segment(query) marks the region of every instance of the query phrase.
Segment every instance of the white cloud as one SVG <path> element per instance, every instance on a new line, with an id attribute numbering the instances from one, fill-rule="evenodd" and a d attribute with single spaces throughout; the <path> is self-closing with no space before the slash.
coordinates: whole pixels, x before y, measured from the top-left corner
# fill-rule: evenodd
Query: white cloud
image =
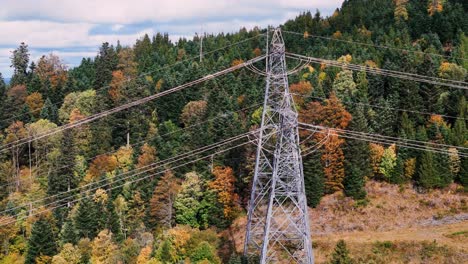
<path id="1" fill-rule="evenodd" d="M 115 24 L 117 25 L 113 25 L 111 29 L 112 29 L 112 31 L 116 32 L 120 30 L 125 26 L 121 24 Z"/>
<path id="2" fill-rule="evenodd" d="M 182 37 L 189 38 L 202 29 L 206 33 L 234 32 L 243 27 L 250 29 L 256 26 L 278 25 L 298 15 L 298 11 L 321 9 L 330 11 L 340 6 L 343 0 L 221 0 L 209 0 L 105 0 L 0 0 L 2 7 L 0 11 L 0 31 L 3 35 L 0 39 L 0 51 L 0 71 L 6 76 L 11 75 L 10 60 L 11 52 L 21 42 L 27 43 L 30 47 L 32 60 L 37 60 L 41 55 L 53 52 L 63 59 L 65 63 L 72 65 L 81 57 L 95 57 L 98 47 L 104 42 L 116 43 L 119 39 L 122 45 L 133 45 L 135 41 L 146 33 L 150 35 L 156 32 L 168 32 L 173 43 Z M 140 26 L 138 32 L 127 33 L 135 24 Z M 102 33 L 103 28 L 107 30 L 106 35 Z M 62 51 L 74 49 L 81 51 Z M 148 25 L 142 30 L 141 25 Z"/>
<path id="3" fill-rule="evenodd" d="M 334 8 L 340 5 L 344 1 L 340 0 L 258 0 L 254 1 L 248 0 L 172 0 L 168 1 L 142 0 L 135 0 L 131 1 L 125 0 L 41 0 L 39 5 L 38 0 L 3 0 L 0 18 L 8 19 L 38 17 L 38 13 L 43 18 L 59 21 L 97 23 L 129 24 L 144 21 L 152 21 L 157 22 L 182 20 L 203 19 L 214 17 L 220 17 L 247 16 L 253 19 L 257 16 L 265 16 L 278 14 L 291 9 L 313 10 L 317 9 Z"/>

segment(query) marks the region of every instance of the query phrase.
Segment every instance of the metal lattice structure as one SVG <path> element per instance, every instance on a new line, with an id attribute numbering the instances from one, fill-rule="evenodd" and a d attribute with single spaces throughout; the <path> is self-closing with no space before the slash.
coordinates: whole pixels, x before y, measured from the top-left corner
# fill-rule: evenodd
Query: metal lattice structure
<path id="1" fill-rule="evenodd" d="M 275 29 L 267 58 L 267 71 L 266 88 L 261 127 L 258 143 L 254 178 L 248 213 L 248 220 L 244 252 L 245 256 L 253 262 L 268 263 L 305 263 L 309 264 L 314 262 L 305 192 L 301 154 L 299 145 L 298 122 L 298 115 L 294 105 L 292 96 L 289 91 L 288 76 L 285 58 L 285 46 L 280 29 Z"/>

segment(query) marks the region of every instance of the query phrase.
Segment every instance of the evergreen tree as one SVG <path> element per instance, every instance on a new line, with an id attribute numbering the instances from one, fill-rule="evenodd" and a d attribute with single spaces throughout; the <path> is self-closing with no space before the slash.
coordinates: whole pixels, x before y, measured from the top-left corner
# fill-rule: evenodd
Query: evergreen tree
<path id="1" fill-rule="evenodd" d="M 95 67 L 96 75 L 95 79 L 94 86 L 97 89 L 108 85 L 112 79 L 112 72 L 117 69 L 118 61 L 118 57 L 116 52 L 113 46 L 106 42 L 100 47 L 99 53 L 95 60 Z M 102 89 L 106 92 L 107 92 L 107 89 Z"/>
<path id="2" fill-rule="evenodd" d="M 346 195 L 354 198 L 355 199 L 362 199 L 366 197 L 366 192 L 364 189 L 365 181 L 365 177 L 371 175 L 370 158 L 370 152 L 368 143 L 363 141 L 350 139 L 346 141 L 345 150 L 345 167 L 344 190 Z M 351 121 L 349 126 L 350 130 L 362 132 L 367 132 L 367 122 L 364 113 L 364 108 L 361 106 L 357 106 L 353 114 L 353 118 Z"/>
<path id="3" fill-rule="evenodd" d="M 58 159 L 57 167 L 58 169 L 49 175 L 48 182 L 48 189 L 47 191 L 49 195 L 55 195 L 66 192 L 77 187 L 78 181 L 75 177 L 73 170 L 73 165 L 75 162 L 75 155 L 77 151 L 74 143 L 73 136 L 73 131 L 69 130 L 65 130 L 61 142 L 60 151 L 60 155 Z M 61 199 L 60 194 L 56 199 Z"/>
<path id="4" fill-rule="evenodd" d="M 440 182 L 440 178 L 437 174 L 437 169 L 436 165 L 434 161 L 433 153 L 428 151 L 424 151 L 421 155 L 418 161 L 419 161 L 418 172 L 418 182 L 422 187 L 427 188 L 433 188 L 439 186 Z"/>
<path id="5" fill-rule="evenodd" d="M 53 257 L 57 252 L 57 246 L 55 242 L 55 237 L 50 224 L 45 218 L 41 218 L 35 222 L 32 228 L 31 235 L 28 242 L 28 246 L 25 260 L 25 264 L 36 264 L 36 258 L 40 256 L 46 256 Z"/>
<path id="6" fill-rule="evenodd" d="M 13 51 L 11 58 L 11 65 L 14 69 L 14 72 L 12 78 L 10 82 L 10 86 L 12 87 L 16 85 L 22 84 L 26 84 L 27 80 L 27 70 L 28 68 L 30 55 L 28 47 L 23 41 L 16 50 Z"/>
<path id="7" fill-rule="evenodd" d="M 67 243 L 76 244 L 78 241 L 77 233 L 72 220 L 70 219 L 68 219 L 63 225 L 60 234 L 60 240 L 62 245 Z"/>
<path id="8" fill-rule="evenodd" d="M 346 246 L 346 244 L 344 240 L 339 240 L 332 255 L 331 264 L 353 264 L 354 262 L 349 255 L 349 252 Z"/>
<path id="9" fill-rule="evenodd" d="M 8 124 L 9 123 L 2 121 L 7 118 L 8 115 L 7 110 L 6 104 L 7 102 L 7 91 L 5 82 L 1 73 L 0 74 L 0 131 L 4 131 L 3 130 Z"/>
<path id="10" fill-rule="evenodd" d="M 459 177 L 461 183 L 468 191 L 468 158 L 462 158 L 461 161 L 461 163 Z"/>
<path id="11" fill-rule="evenodd" d="M 398 184 L 404 183 L 405 180 L 404 175 L 404 162 L 401 156 L 402 155 L 397 155 L 396 163 L 395 166 L 390 173 L 389 183 Z"/>
<path id="12" fill-rule="evenodd" d="M 43 119 L 47 119 L 52 122 L 57 124 L 58 122 L 58 110 L 56 105 L 52 104 L 52 103 L 48 97 L 45 101 L 40 113 L 40 118 Z"/>
<path id="13" fill-rule="evenodd" d="M 310 207 L 316 207 L 319 203 L 324 194 L 324 175 L 323 168 L 321 162 L 321 155 L 320 150 L 317 150 L 308 157 L 304 158 L 303 164 L 305 189 L 307 201 L 307 205 Z"/>
<path id="14" fill-rule="evenodd" d="M 88 198 L 83 198 L 78 205 L 78 208 L 74 220 L 76 230 L 79 238 L 88 238 L 93 239 L 97 234 L 99 230 L 98 227 L 98 214 L 101 214 L 101 212 L 98 212 L 95 205 L 93 201 Z"/>

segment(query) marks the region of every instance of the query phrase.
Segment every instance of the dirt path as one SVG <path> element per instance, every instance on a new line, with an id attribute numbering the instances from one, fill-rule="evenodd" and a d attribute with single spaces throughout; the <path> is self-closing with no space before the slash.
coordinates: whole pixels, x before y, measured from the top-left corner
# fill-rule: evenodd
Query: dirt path
<path id="1" fill-rule="evenodd" d="M 359 243 L 371 243 L 377 241 L 432 241 L 436 240 L 438 244 L 446 245 L 461 250 L 468 251 L 468 233 L 449 236 L 452 234 L 463 231 L 468 232 L 468 221 L 463 221 L 457 223 L 426 227 L 414 227 L 410 228 L 379 232 L 377 231 L 365 231 L 338 233 L 315 236 L 314 240 L 319 241 L 335 241 L 342 239 Z"/>

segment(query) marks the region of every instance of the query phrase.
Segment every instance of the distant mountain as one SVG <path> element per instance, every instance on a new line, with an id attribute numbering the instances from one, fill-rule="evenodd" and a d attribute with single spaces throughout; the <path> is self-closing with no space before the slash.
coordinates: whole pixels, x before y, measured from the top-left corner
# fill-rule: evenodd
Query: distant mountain
<path id="1" fill-rule="evenodd" d="M 12 78 L 4 78 L 5 83 L 8 84 L 10 83 L 11 79 Z"/>

